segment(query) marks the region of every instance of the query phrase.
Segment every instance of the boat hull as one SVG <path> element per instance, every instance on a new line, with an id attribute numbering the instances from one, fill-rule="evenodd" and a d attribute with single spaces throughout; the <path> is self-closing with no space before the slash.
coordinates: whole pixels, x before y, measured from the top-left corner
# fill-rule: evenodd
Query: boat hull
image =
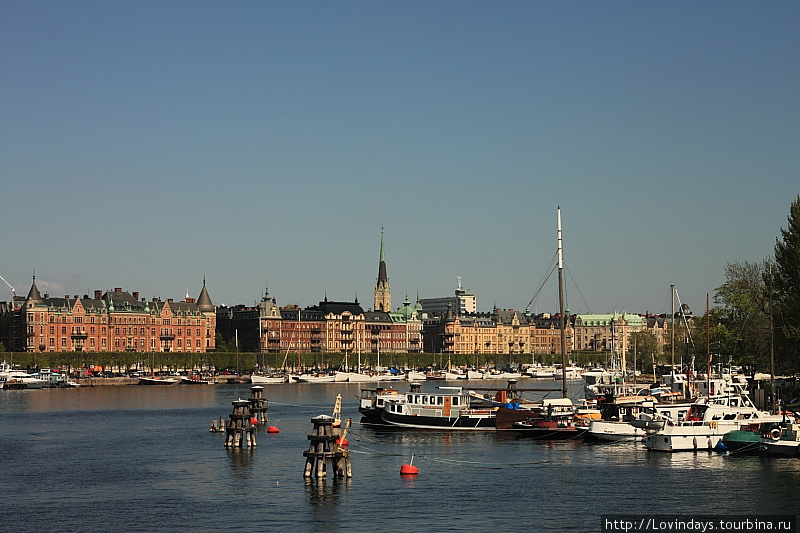
<path id="1" fill-rule="evenodd" d="M 521 437 L 539 440 L 575 440 L 582 439 L 584 435 L 588 430 L 588 426 L 563 425 L 552 421 L 544 421 L 530 423 L 522 422 L 518 422 L 513 425 L 513 431 Z"/>
<path id="2" fill-rule="evenodd" d="M 646 435 L 644 430 L 633 426 L 629 423 L 616 421 L 594 420 L 590 422 L 589 428 L 584 437 L 587 441 L 615 442 L 626 441 L 637 441 Z"/>
<path id="3" fill-rule="evenodd" d="M 163 385 L 173 385 L 179 382 L 177 379 L 169 378 L 140 378 L 139 383 L 141 385 L 156 385 L 154 386 Z"/>
<path id="4" fill-rule="evenodd" d="M 479 414 L 475 413 L 453 417 L 407 415 L 391 413 L 384 410 L 381 414 L 381 419 L 384 424 L 410 429 L 429 430 L 436 430 L 485 431 L 495 431 L 495 423 L 494 416 L 489 412 Z"/>

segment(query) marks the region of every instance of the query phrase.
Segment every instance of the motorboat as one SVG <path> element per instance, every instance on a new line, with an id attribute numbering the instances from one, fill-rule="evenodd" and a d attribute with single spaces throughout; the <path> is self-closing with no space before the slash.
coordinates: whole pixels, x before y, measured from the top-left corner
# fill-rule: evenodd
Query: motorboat
<path id="1" fill-rule="evenodd" d="M 790 421 L 786 421 L 775 425 L 763 433 L 760 442 L 760 449 L 762 453 L 773 456 L 796 457 L 800 457 L 800 432 L 798 423 Z"/>
<path id="2" fill-rule="evenodd" d="M 179 382 L 179 379 L 175 378 L 168 377 L 152 376 L 143 376 L 139 378 L 139 385 L 173 385 Z"/>
<path id="3" fill-rule="evenodd" d="M 398 390 L 389 388 L 376 387 L 374 388 L 367 388 L 361 389 L 361 394 L 359 400 L 359 412 L 363 415 L 362 424 L 383 424 L 382 417 L 383 410 L 387 400 L 398 401 L 405 401 L 405 395 Z"/>
<path id="4" fill-rule="evenodd" d="M 0 378 L 4 383 L 3 388 L 8 390 L 15 389 L 42 389 L 49 381 L 33 376 L 22 370 L 18 369 L 14 369 L 5 361 L 0 364 Z"/>
<path id="5" fill-rule="evenodd" d="M 600 406 L 601 415 L 599 420 L 591 420 L 588 430 L 585 435 L 585 440 L 591 440 L 607 442 L 638 441 L 647 434 L 645 429 L 632 424 L 642 414 L 655 415 L 654 398 L 649 396 L 643 397 L 620 397 L 607 402 L 603 402 Z"/>
<path id="6" fill-rule="evenodd" d="M 261 374 L 255 373 L 250 376 L 250 382 L 255 385 L 274 384 L 281 384 L 287 382 L 287 376 L 284 374 Z"/>
<path id="7" fill-rule="evenodd" d="M 671 452 L 704 449 L 712 450 L 726 433 L 748 425 L 769 422 L 779 422 L 782 417 L 757 409 L 752 403 L 744 390 L 739 390 L 737 394 L 729 394 L 708 398 L 703 398 L 691 404 L 684 420 L 668 419 L 663 427 L 648 434 L 645 440 L 645 446 L 650 450 Z"/>
<path id="8" fill-rule="evenodd" d="M 332 383 L 336 381 L 336 374 L 322 373 L 309 373 L 307 374 L 293 375 L 292 378 L 295 381 L 301 383 Z"/>
<path id="9" fill-rule="evenodd" d="M 187 376 L 181 376 L 181 384 L 200 385 L 213 384 L 215 383 L 213 379 L 204 377 L 199 375 L 191 375 Z"/>

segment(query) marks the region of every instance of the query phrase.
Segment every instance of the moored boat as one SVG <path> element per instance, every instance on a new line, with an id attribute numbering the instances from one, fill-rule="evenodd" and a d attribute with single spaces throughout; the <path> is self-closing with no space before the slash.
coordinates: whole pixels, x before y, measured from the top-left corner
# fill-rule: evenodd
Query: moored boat
<path id="1" fill-rule="evenodd" d="M 584 420 L 577 420 L 573 417 L 564 415 L 566 416 L 558 416 L 545 419 L 534 419 L 515 422 L 512 429 L 520 436 L 540 440 L 570 440 L 581 439 L 588 430 L 589 426 L 588 422 Z"/>
<path id="2" fill-rule="evenodd" d="M 459 387 L 437 387 L 442 392 L 430 393 L 422 392 L 418 390 L 408 393 L 401 399 L 386 399 L 381 415 L 381 419 L 385 424 L 399 428 L 428 430 L 491 431 L 495 430 L 494 408 L 474 408 L 470 406 L 470 394 L 464 391 Z"/>
<path id="3" fill-rule="evenodd" d="M 760 453 L 761 445 L 761 424 L 753 424 L 741 428 L 732 430 L 725 433 L 717 444 L 714 449 L 719 452 L 727 452 L 731 454 L 742 455 L 756 455 Z"/>
<path id="4" fill-rule="evenodd" d="M 195 385 L 199 385 L 214 384 L 214 380 L 198 375 L 190 375 L 188 376 L 181 376 L 181 383 L 184 384 Z"/>
<path id="5" fill-rule="evenodd" d="M 645 440 L 646 447 L 650 450 L 671 452 L 704 449 L 712 450 L 726 433 L 754 424 L 780 421 L 780 416 L 761 411 L 754 406 L 745 392 L 741 390 L 736 394 L 730 394 L 709 399 L 704 398 L 692 404 L 684 420 L 668 420 L 664 427 L 648 434 Z"/>
<path id="6" fill-rule="evenodd" d="M 163 377 L 155 376 L 142 376 L 139 380 L 139 385 L 173 385 L 180 381 L 176 378 Z"/>
<path id="7" fill-rule="evenodd" d="M 274 384 L 281 384 L 287 382 L 287 375 L 283 374 L 263 374 L 255 373 L 250 376 L 250 383 L 255 385 Z"/>
<path id="8" fill-rule="evenodd" d="M 760 442 L 760 449 L 764 454 L 773 456 L 796 457 L 800 457 L 800 433 L 798 424 L 794 422 L 781 422 L 763 433 Z"/>

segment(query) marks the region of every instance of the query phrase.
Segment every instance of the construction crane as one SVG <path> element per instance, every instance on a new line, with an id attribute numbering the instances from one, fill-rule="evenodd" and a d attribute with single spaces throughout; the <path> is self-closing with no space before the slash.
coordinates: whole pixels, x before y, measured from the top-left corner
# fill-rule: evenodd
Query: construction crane
<path id="1" fill-rule="evenodd" d="M 12 302 L 11 302 L 13 305 L 13 299 L 16 298 L 16 295 L 14 287 L 4 278 L 0 274 L 0 280 L 2 280 L 10 289 L 12 293 Z"/>

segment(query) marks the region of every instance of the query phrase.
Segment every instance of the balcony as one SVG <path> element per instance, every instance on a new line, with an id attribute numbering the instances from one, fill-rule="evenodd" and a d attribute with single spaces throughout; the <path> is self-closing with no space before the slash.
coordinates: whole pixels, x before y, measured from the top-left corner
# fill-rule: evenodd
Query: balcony
<path id="1" fill-rule="evenodd" d="M 85 329 L 73 328 L 71 334 L 71 338 L 75 339 L 76 338 L 87 338 L 88 336 Z"/>

